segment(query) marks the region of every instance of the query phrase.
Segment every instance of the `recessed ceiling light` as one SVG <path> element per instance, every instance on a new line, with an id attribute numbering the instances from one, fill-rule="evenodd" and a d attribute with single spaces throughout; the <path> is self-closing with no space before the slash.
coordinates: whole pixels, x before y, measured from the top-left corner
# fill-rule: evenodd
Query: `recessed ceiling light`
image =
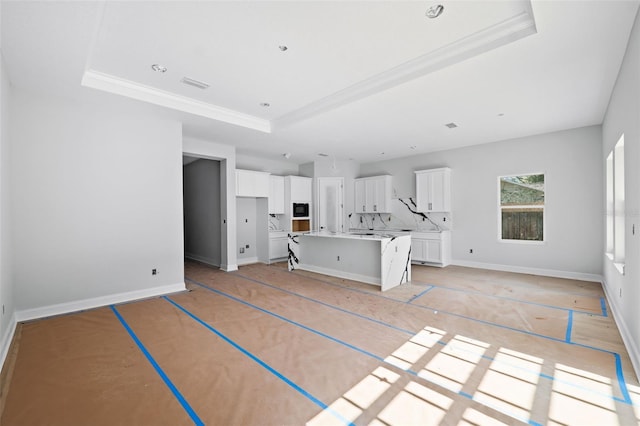
<path id="1" fill-rule="evenodd" d="M 439 17 L 442 13 L 444 9 L 444 7 L 440 4 L 436 5 L 434 5 L 428 8 L 426 12 L 426 16 L 431 19 Z"/>
<path id="2" fill-rule="evenodd" d="M 450 123 L 445 124 L 446 127 L 451 128 L 457 128 L 458 126 L 458 125 L 452 122 Z"/>
<path id="3" fill-rule="evenodd" d="M 187 77 L 183 77 L 180 81 L 185 84 L 201 89 L 205 89 L 209 87 L 210 85 L 204 82 L 200 81 Z"/>
<path id="4" fill-rule="evenodd" d="M 318 153 L 318 156 L 324 157 L 328 157 L 330 155 L 323 153 Z"/>
<path id="5" fill-rule="evenodd" d="M 288 50 L 288 47 L 285 45 L 281 45 L 277 48 L 279 48 L 279 50 L 283 52 Z"/>
<path id="6" fill-rule="evenodd" d="M 286 153 L 282 154 L 285 159 L 289 159 L 291 157 L 291 153 Z"/>
<path id="7" fill-rule="evenodd" d="M 413 145 L 409 147 L 411 148 L 410 149 L 414 150 L 417 148 L 415 147 L 417 146 Z"/>
<path id="8" fill-rule="evenodd" d="M 151 67 L 153 71 L 164 73 L 167 71 L 167 68 L 161 65 L 157 64 L 153 64 Z"/>
<path id="9" fill-rule="evenodd" d="M 501 113 L 497 114 L 499 117 L 501 117 L 505 115 L 504 113 Z"/>
<path id="10" fill-rule="evenodd" d="M 262 107 L 266 108 L 270 107 L 270 103 L 264 102 L 260 103 L 259 105 Z"/>

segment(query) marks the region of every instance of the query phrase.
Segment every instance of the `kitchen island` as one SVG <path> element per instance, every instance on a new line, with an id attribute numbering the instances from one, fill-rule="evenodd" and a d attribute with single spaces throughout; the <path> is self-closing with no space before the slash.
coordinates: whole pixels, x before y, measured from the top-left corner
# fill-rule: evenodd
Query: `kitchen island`
<path id="1" fill-rule="evenodd" d="M 288 265 L 289 270 L 300 269 L 377 285 L 384 291 L 411 280 L 411 237 L 409 233 L 403 233 L 391 235 L 379 232 L 334 233 L 321 231 L 301 234 L 289 234 L 288 250 L 289 254 Z"/>

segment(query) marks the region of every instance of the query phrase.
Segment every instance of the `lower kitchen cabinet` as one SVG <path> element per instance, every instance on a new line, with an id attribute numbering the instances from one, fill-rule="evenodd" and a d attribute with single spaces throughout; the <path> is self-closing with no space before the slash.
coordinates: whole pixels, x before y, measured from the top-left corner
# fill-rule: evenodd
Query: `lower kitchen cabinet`
<path id="1" fill-rule="evenodd" d="M 442 231 L 440 232 L 411 232 L 411 245 L 412 243 L 411 258 L 413 263 L 425 264 L 442 267 L 449 265 L 451 261 L 450 231 Z"/>
<path id="2" fill-rule="evenodd" d="M 269 259 L 272 260 L 280 259 L 288 257 L 288 233 L 279 231 L 273 231 L 269 233 Z"/>

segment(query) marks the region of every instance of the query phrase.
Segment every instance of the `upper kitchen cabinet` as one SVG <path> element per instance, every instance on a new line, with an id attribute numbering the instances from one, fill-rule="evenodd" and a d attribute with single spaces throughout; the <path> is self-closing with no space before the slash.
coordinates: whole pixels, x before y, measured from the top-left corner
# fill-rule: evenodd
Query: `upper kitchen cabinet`
<path id="1" fill-rule="evenodd" d="M 285 176 L 286 199 L 291 203 L 294 202 L 311 202 L 312 198 L 312 178 L 297 176 Z"/>
<path id="2" fill-rule="evenodd" d="M 268 210 L 269 214 L 285 214 L 285 178 L 282 176 L 269 175 L 269 187 Z"/>
<path id="3" fill-rule="evenodd" d="M 264 172 L 236 169 L 236 196 L 243 197 L 269 197 L 269 177 L 270 173 Z"/>
<path id="4" fill-rule="evenodd" d="M 370 177 L 355 179 L 355 194 L 354 198 L 355 202 L 355 213 L 389 213 L 391 210 L 392 186 L 392 176 L 388 175 Z"/>
<path id="5" fill-rule="evenodd" d="M 451 168 L 441 168 L 435 169 L 416 171 L 416 195 L 417 211 L 422 212 L 451 212 Z"/>

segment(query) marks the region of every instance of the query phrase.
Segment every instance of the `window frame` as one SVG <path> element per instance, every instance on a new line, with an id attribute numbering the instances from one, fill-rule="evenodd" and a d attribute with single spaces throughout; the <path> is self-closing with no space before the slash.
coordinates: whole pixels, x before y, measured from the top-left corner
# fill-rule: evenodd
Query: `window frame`
<path id="1" fill-rule="evenodd" d="M 512 244 L 539 245 L 545 245 L 547 241 L 547 221 L 546 217 L 547 205 L 547 174 L 542 171 L 538 172 L 516 173 L 502 175 L 498 176 L 497 183 L 497 236 L 498 242 Z M 503 178 L 510 177 L 531 176 L 534 175 L 544 175 L 544 202 L 542 206 L 538 205 L 520 205 L 513 208 L 542 208 L 542 221 L 543 225 L 542 240 L 532 240 L 506 239 L 502 238 L 502 215 L 503 209 L 509 210 L 509 207 L 503 207 L 501 203 L 501 182 Z"/>
<path id="2" fill-rule="evenodd" d="M 605 195 L 606 222 L 605 233 L 605 255 L 621 275 L 625 275 L 626 243 L 626 218 L 625 149 L 624 150 L 625 140 L 624 133 L 622 133 L 606 158 L 605 167 L 605 186 L 606 190 Z"/>

